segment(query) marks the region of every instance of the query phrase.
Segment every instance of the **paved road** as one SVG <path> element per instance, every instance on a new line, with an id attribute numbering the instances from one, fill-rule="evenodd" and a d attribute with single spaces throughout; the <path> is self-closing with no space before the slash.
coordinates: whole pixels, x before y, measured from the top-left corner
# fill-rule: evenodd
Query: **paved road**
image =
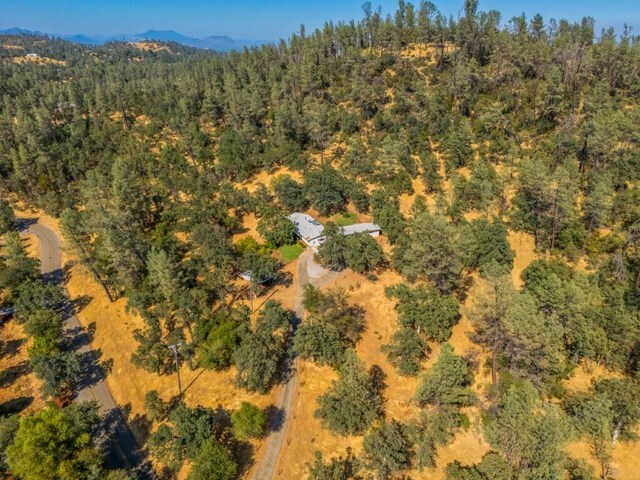
<path id="1" fill-rule="evenodd" d="M 288 357 L 286 361 L 285 370 L 285 381 L 280 387 L 275 406 L 282 414 L 277 430 L 272 432 L 267 439 L 264 446 L 265 450 L 254 472 L 253 480 L 269 480 L 275 477 L 277 465 L 290 421 L 293 402 L 296 388 L 297 358 Z M 307 283 L 319 287 L 335 279 L 337 274 L 323 269 L 313 262 L 314 252 L 310 249 L 306 249 L 298 259 L 297 272 L 297 286 L 295 302 L 295 313 L 301 321 L 305 312 L 302 304 L 304 288 Z"/>
<path id="2" fill-rule="evenodd" d="M 110 393 L 104 380 L 102 370 L 96 361 L 89 362 L 91 371 L 83 372 L 90 381 L 83 385 L 77 393 L 75 401 L 97 401 L 103 414 L 107 420 L 108 437 L 105 443 L 108 463 L 113 468 L 121 468 L 131 472 L 136 471 L 138 478 L 143 479 L 154 478 L 144 456 L 127 425 L 124 417 Z M 22 232 L 33 234 L 39 240 L 41 256 L 41 271 L 44 278 L 57 283 L 63 283 L 63 272 L 61 266 L 61 254 L 58 237 L 55 232 L 41 224 L 27 221 Z M 73 341 L 86 335 L 76 315 L 72 313 L 65 322 L 65 329 L 69 334 L 74 336 Z M 82 341 L 77 351 L 82 357 L 91 358 L 95 353 L 88 341 Z"/>

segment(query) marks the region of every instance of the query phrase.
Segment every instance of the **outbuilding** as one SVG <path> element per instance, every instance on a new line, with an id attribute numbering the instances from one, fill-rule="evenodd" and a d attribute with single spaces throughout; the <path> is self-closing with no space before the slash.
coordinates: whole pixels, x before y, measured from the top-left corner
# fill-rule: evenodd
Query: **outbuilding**
<path id="1" fill-rule="evenodd" d="M 323 243 L 326 238 L 323 234 L 324 226 L 313 217 L 304 213 L 296 212 L 291 214 L 288 218 L 295 226 L 297 236 L 309 247 L 316 249 Z M 341 231 L 343 235 L 352 235 L 358 233 L 368 233 L 374 237 L 378 237 L 381 233 L 381 227 L 373 223 L 360 223 L 347 226 L 341 227 Z"/>

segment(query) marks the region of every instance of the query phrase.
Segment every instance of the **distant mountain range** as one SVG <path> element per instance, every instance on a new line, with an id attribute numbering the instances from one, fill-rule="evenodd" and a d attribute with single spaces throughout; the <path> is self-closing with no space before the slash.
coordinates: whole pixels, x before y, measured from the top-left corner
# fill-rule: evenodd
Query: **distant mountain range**
<path id="1" fill-rule="evenodd" d="M 100 45 L 112 41 L 137 42 L 145 40 L 149 40 L 167 42 L 175 42 L 187 46 L 200 49 L 205 49 L 228 52 L 234 50 L 240 50 L 246 47 L 258 46 L 270 43 L 266 41 L 242 39 L 237 40 L 227 36 L 210 36 L 201 39 L 193 37 L 186 36 L 174 31 L 167 31 L 149 30 L 143 33 L 133 34 L 100 35 L 92 36 L 80 34 L 69 35 L 38 32 L 15 27 L 0 31 L 0 35 L 19 35 L 48 36 L 63 39 L 72 42 L 87 45 Z"/>

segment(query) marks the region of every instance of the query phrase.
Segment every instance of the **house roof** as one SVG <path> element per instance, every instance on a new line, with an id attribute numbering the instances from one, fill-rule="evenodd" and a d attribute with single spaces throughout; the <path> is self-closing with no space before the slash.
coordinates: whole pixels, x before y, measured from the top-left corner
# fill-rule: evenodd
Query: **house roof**
<path id="1" fill-rule="evenodd" d="M 305 240 L 310 241 L 321 236 L 324 229 L 324 226 L 311 216 L 303 213 L 295 212 L 288 217 L 295 225 L 297 234 Z"/>
<path id="2" fill-rule="evenodd" d="M 358 233 L 368 233 L 377 231 L 381 231 L 381 227 L 379 225 L 372 223 L 358 223 L 360 224 L 355 224 L 343 227 L 342 228 L 342 233 L 345 235 L 350 235 Z"/>

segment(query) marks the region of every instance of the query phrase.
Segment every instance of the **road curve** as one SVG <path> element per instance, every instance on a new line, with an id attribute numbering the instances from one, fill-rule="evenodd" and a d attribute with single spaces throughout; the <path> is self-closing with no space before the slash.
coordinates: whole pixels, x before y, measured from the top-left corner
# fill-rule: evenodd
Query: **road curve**
<path id="1" fill-rule="evenodd" d="M 276 475 L 276 470 L 287 431 L 290 422 L 293 403 L 297 382 L 296 376 L 298 359 L 288 355 L 285 367 L 286 374 L 284 383 L 280 386 L 275 406 L 282 414 L 282 420 L 277 430 L 272 432 L 267 439 L 264 446 L 265 450 L 254 471 L 253 480 L 272 480 Z M 313 263 L 314 250 L 307 249 L 298 257 L 297 274 L 297 285 L 295 303 L 295 313 L 300 321 L 304 315 L 304 308 L 302 303 L 305 285 L 309 283 L 317 287 L 321 286 L 335 279 L 337 274 L 323 269 Z"/>
<path id="2" fill-rule="evenodd" d="M 153 479 L 153 475 L 146 464 L 145 457 L 128 426 L 122 413 L 109 391 L 105 381 L 101 379 L 101 371 L 96 362 L 91 362 L 91 368 L 96 371 L 84 372 L 85 376 L 97 378 L 95 382 L 81 388 L 77 393 L 75 401 L 97 401 L 101 411 L 107 420 L 107 437 L 105 444 L 108 464 L 113 468 L 120 468 L 132 472 L 136 472 L 139 479 Z M 25 221 L 21 232 L 34 235 L 40 243 L 41 271 L 44 278 L 57 283 L 63 284 L 64 277 L 62 269 L 60 245 L 58 237 L 55 232 L 42 224 Z M 80 335 L 84 330 L 79 321 L 77 316 L 74 312 L 65 320 L 65 329 L 69 334 Z M 86 354 L 91 355 L 92 349 L 88 342 L 84 342 L 76 351 L 81 355 Z M 65 293 L 68 297 L 68 292 L 64 286 Z"/>

